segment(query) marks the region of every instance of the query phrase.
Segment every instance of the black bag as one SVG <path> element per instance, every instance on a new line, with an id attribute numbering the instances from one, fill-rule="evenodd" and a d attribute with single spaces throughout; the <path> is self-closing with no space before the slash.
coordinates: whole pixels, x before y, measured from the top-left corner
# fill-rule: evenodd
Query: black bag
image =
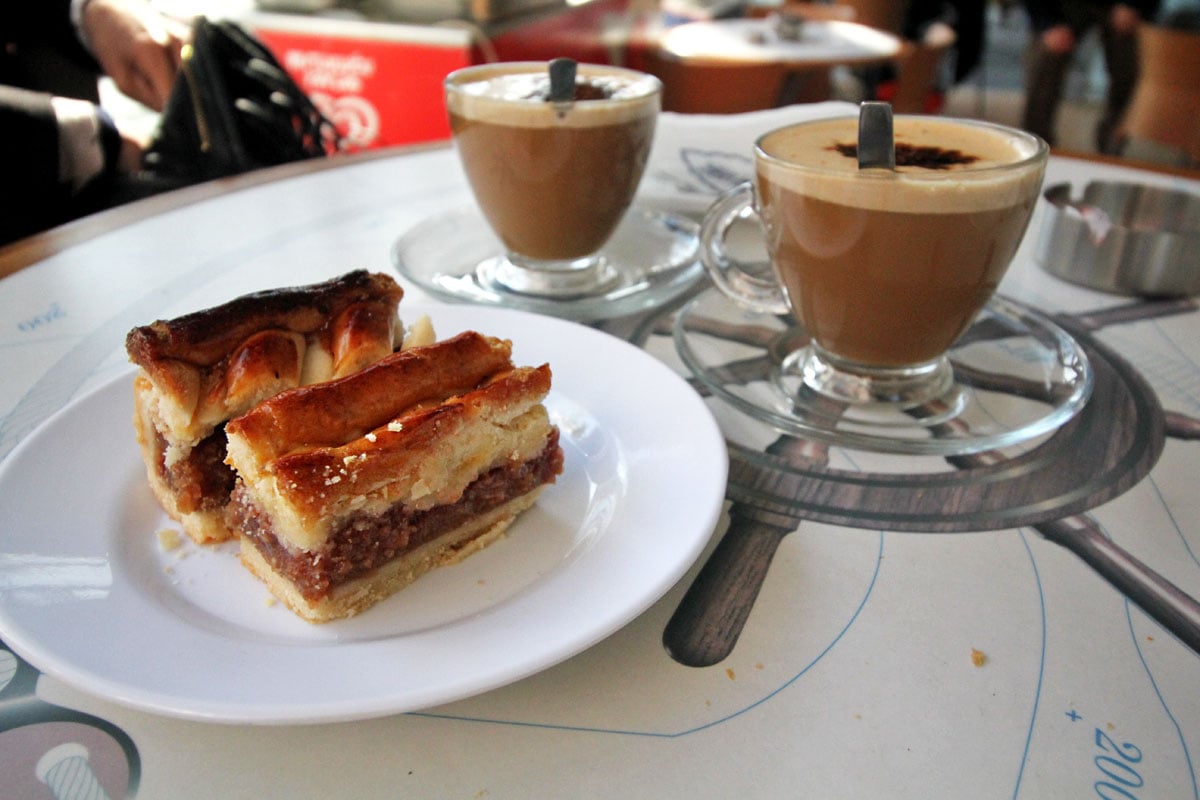
<path id="1" fill-rule="evenodd" d="M 143 157 L 144 177 L 162 185 L 186 185 L 304 159 L 324 157 L 342 149 L 334 124 L 321 113 L 262 43 L 236 23 L 199 18 L 195 22 L 192 41 L 185 50 L 181 68 L 150 144 Z"/>

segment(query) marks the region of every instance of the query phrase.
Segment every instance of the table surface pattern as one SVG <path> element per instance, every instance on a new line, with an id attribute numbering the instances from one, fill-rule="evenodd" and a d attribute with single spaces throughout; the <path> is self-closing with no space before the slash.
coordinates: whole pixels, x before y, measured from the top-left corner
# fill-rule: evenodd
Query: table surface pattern
<path id="1" fill-rule="evenodd" d="M 650 610 L 601 643 L 553 668 L 486 694 L 409 714 L 334 724 L 268 727 L 216 725 L 145 714 L 63 684 L 0 646 L 0 761 L 13 797 L 52 797 L 50 786 L 96 782 L 112 797 L 732 797 L 1200 797 L 1200 658 L 1077 558 L 1033 526 L 957 534 L 890 531 L 885 524 L 853 528 L 806 518 L 783 536 L 732 654 L 710 667 L 683 666 L 663 648 L 663 631 L 708 554 Z M 67 247 L 0 282 L 0 345 L 6 378 L 0 385 L 0 456 L 6 455 L 56 410 L 126 369 L 123 338 L 131 327 L 221 302 L 243 292 L 320 280 L 353 268 L 389 270 L 388 249 L 398 235 L 429 216 L 470 203 L 469 192 L 450 148 L 372 158 L 252 185 L 147 216 Z M 1000 291 L 1077 324 L 1146 380 L 1167 418 L 1161 454 L 1144 479 L 1082 516 L 1191 596 L 1200 596 L 1200 441 L 1200 315 L 1191 300 L 1162 303 L 1104 294 L 1061 283 L 1038 268 L 1035 256 L 1042 206 Z M 846 109 L 822 105 L 723 118 L 664 116 L 640 203 L 694 216 L 720 191 L 749 176 L 749 142 L 783 120 Z M 1054 158 L 1046 181 L 1134 180 L 1200 192 L 1197 181 L 1066 158 Z M 682 371 L 670 334 L 671 308 L 604 326 Z M 879 469 L 872 456 L 830 448 L 829 462 L 847 472 Z M 738 440 L 766 440 L 771 432 L 738 430 Z M 729 524 L 725 519 L 713 535 L 710 552 Z M 424 298 L 408 286 L 408 302 Z"/>

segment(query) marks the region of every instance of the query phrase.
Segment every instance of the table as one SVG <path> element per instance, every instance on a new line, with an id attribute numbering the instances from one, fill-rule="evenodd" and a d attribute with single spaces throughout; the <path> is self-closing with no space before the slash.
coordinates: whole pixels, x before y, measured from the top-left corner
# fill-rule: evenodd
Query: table
<path id="1" fill-rule="evenodd" d="M 665 54 L 682 59 L 727 62 L 754 62 L 769 60 L 797 68 L 818 66 L 879 64 L 895 58 L 903 42 L 893 34 L 854 22 L 839 20 L 794 20 L 798 25 L 793 35 L 781 34 L 780 20 L 793 18 L 764 17 L 747 17 L 691 22 L 668 29 L 661 37 L 659 47 Z"/>
<path id="2" fill-rule="evenodd" d="M 688 23 L 667 29 L 646 57 L 646 68 L 660 77 L 664 83 L 663 106 L 665 110 L 692 113 L 737 113 L 765 109 L 791 103 L 827 100 L 831 95 L 830 69 L 839 66 L 864 66 L 889 62 L 899 55 L 903 42 L 897 36 L 856 23 L 838 20 L 803 20 L 787 17 L 721 19 Z M 803 24 L 794 34 L 781 34 L 777 23 L 784 18 Z"/>
<path id="3" fill-rule="evenodd" d="M 1075 557 L 1028 527 L 958 536 L 854 529 L 806 520 L 782 540 L 736 649 L 713 667 L 685 667 L 669 658 L 661 643 L 664 628 L 704 560 L 652 608 L 605 641 L 556 667 L 496 691 L 416 713 L 337 724 L 272 727 L 213 725 L 145 714 L 70 688 L 0 649 L 0 759 L 10 797 L 52 797 L 34 773 L 39 761 L 46 780 L 83 765 L 79 744 L 87 748 L 91 771 L 113 797 L 645 797 L 1200 797 L 1200 659 Z M 322 279 L 354 267 L 389 269 L 388 248 L 397 235 L 431 214 L 470 202 L 452 151 L 433 148 L 356 157 L 235 179 L 133 209 L 65 231 L 63 243 L 0 253 L 0 263 L 34 262 L 0 281 L 4 381 L 0 388 L 0 454 L 6 454 L 57 408 L 126 368 L 122 337 L 132 325 L 214 304 L 244 291 Z M 1056 314 L 1107 321 L 1094 335 L 1130 361 L 1150 383 L 1171 421 L 1162 455 L 1145 480 L 1088 514 L 1109 536 L 1192 595 L 1200 597 L 1200 445 L 1193 430 L 1200 415 L 1200 315 L 1193 301 L 1151 303 L 1067 286 L 1038 269 L 1034 255 L 1042 207 L 1000 291 Z M 664 116 L 640 202 L 694 215 L 718 191 L 747 174 L 750 139 L 783 120 L 846 109 L 820 104 L 731 117 Z M 1046 180 L 1127 179 L 1200 191 L 1198 181 L 1056 156 Z M 653 315 L 605 325 L 678 369 L 665 318 Z"/>

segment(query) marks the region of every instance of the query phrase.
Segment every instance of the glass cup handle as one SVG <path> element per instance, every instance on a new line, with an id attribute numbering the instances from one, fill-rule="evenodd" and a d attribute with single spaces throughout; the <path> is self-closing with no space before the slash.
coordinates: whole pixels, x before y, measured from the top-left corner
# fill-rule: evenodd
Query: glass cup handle
<path id="1" fill-rule="evenodd" d="M 751 183 L 744 182 L 723 193 L 706 213 L 700 228 L 700 255 L 703 265 L 718 288 L 729 297 L 762 313 L 789 314 L 789 308 L 786 298 L 771 270 L 757 269 L 759 273 L 766 272 L 768 277 L 752 272 L 747 264 L 736 259 L 726 250 L 726 239 L 731 226 L 751 213 L 758 217 L 754 205 L 754 190 Z"/>

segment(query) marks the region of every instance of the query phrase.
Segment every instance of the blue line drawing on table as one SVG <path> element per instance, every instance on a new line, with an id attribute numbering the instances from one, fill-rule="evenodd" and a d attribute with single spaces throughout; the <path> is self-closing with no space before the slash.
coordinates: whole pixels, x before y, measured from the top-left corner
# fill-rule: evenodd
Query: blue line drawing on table
<path id="1" fill-rule="evenodd" d="M 1022 530 L 1020 537 L 1030 563 L 1037 592 L 1040 623 L 1040 647 L 1038 661 L 1038 671 L 1032 706 L 1024 744 L 1012 795 L 1014 800 L 1018 797 L 1033 738 L 1034 727 L 1040 706 L 1045 672 L 1045 663 L 1047 640 L 1047 624 L 1044 591 L 1040 573 L 1027 537 Z"/>
<path id="2" fill-rule="evenodd" d="M 680 738 L 719 726 L 754 710 L 794 685 L 835 649 L 859 617 L 873 593 L 883 563 L 885 536 L 883 532 L 877 532 L 878 547 L 871 576 L 863 594 L 846 621 L 828 643 L 811 659 L 786 680 L 760 697 L 732 712 L 708 721 L 671 732 L 657 732 L 629 728 L 625 729 L 512 720 L 498 717 L 468 716 L 434 712 L 408 712 L 409 716 L 519 727 L 525 727 L 575 732 L 624 735 L 666 739 Z"/>
<path id="3" fill-rule="evenodd" d="M 1135 632 L 1130 602 L 1127 598 L 1124 603 L 1128 628 L 1135 651 L 1152 688 L 1173 728 L 1180 744 L 1181 752 L 1187 764 L 1187 772 L 1191 781 L 1192 794 L 1193 800 L 1200 800 L 1200 788 L 1197 783 L 1196 771 L 1186 739 L 1177 719 L 1162 693 L 1152 671 L 1146 661 L 1141 642 Z"/>
<path id="4" fill-rule="evenodd" d="M 21 320 L 17 324 L 17 330 L 24 334 L 32 333 L 46 328 L 67 317 L 67 313 L 58 302 L 54 301 L 45 309 Z"/>
<path id="5" fill-rule="evenodd" d="M 668 186 L 676 193 L 684 197 L 695 196 L 711 198 L 749 179 L 753 173 L 753 160 L 749 156 L 717 150 L 706 150 L 682 146 L 679 151 L 679 166 L 682 172 L 670 167 L 659 167 L 647 176 L 651 181 L 656 181 Z"/>

